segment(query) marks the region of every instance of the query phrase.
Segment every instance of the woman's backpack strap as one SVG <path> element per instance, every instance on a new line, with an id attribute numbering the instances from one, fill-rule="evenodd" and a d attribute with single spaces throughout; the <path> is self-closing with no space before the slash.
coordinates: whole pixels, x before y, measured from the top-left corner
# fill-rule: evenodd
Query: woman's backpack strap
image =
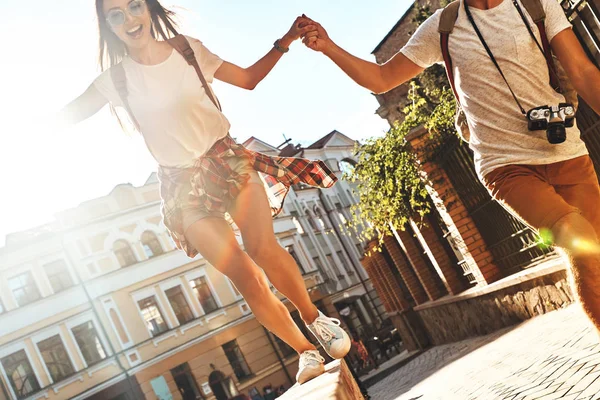
<path id="1" fill-rule="evenodd" d="M 110 68 L 111 77 L 116 90 L 120 98 L 123 105 L 128 113 L 131 120 L 135 126 L 138 131 L 141 132 L 139 124 L 132 111 L 129 104 L 128 99 L 128 95 L 127 80 L 125 71 L 122 63 L 118 63 Z"/>
<path id="2" fill-rule="evenodd" d="M 185 36 L 179 34 L 172 38 L 168 39 L 169 44 L 186 60 L 189 65 L 193 66 L 202 84 L 205 91 L 215 106 L 221 111 L 221 107 L 219 103 L 207 82 L 202 72 L 198 63 L 194 52 Z"/>

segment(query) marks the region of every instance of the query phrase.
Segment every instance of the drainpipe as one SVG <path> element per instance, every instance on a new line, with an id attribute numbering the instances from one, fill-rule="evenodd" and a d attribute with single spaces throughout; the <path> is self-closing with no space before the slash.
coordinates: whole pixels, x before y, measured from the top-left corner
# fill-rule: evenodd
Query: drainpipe
<path id="1" fill-rule="evenodd" d="M 263 326 L 263 328 L 271 346 L 277 356 L 279 362 L 282 367 L 285 374 L 290 384 L 290 387 L 294 385 L 296 382 L 292 378 L 289 373 L 286 366 L 275 345 L 270 335 L 268 330 Z"/>
<path id="2" fill-rule="evenodd" d="M 104 336 L 107 340 L 110 350 L 114 356 L 118 366 L 125 375 L 131 393 L 135 399 L 139 399 L 131 381 L 131 377 L 126 369 L 123 365 L 108 335 L 108 332 L 101 319 L 86 285 L 80 274 L 78 269 L 68 250 L 68 249 L 63 240 L 62 244 L 69 263 L 71 264 L 79 282 L 85 293 L 87 299 L 96 318 Z"/>
<path id="3" fill-rule="evenodd" d="M 333 211 L 329 209 L 327 204 L 323 196 L 323 192 L 319 189 L 319 197 L 322 204 L 326 212 L 330 225 L 332 226 L 336 233 L 342 248 L 350 261 L 353 268 L 362 285 L 371 304 L 372 309 L 374 309 L 377 316 L 382 323 L 383 319 L 378 309 L 375 305 L 375 303 L 366 284 L 354 262 L 347 248 L 342 239 L 342 235 L 337 224 L 334 224 L 331 218 L 330 213 Z"/>

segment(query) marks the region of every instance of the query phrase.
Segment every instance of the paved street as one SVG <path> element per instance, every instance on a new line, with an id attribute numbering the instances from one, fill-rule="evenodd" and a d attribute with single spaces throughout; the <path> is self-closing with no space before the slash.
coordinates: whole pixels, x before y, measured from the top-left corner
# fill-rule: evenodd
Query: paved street
<path id="1" fill-rule="evenodd" d="M 592 400 L 600 399 L 600 347 L 597 336 L 577 304 L 536 318 L 515 327 L 483 337 L 475 338 L 457 343 L 432 348 L 369 389 L 369 393 L 374 400 L 468 400 L 472 399 L 549 400 L 553 399 Z"/>

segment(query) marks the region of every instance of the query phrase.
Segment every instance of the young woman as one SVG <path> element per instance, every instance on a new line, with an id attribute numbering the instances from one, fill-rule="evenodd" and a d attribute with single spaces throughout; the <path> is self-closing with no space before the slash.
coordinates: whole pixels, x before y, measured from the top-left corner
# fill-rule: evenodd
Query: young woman
<path id="1" fill-rule="evenodd" d="M 124 108 L 144 138 L 148 148 L 158 163 L 164 222 L 178 247 L 191 257 L 199 253 L 232 281 L 248 303 L 257 319 L 268 329 L 300 353 L 300 368 L 296 379 L 302 384 L 324 372 L 324 360 L 295 324 L 286 308 L 271 291 L 261 269 L 265 271 L 272 284 L 295 305 L 309 328 L 330 355 L 337 359 L 346 355 L 350 347 L 350 338 L 339 326 L 339 320 L 326 317 L 312 304 L 301 275 L 291 255 L 277 243 L 271 218 L 281 210 L 281 204 L 271 205 L 257 171 L 265 173 L 282 198 L 292 183 L 303 182 L 324 187 L 332 186 L 336 179 L 323 163 L 298 159 L 271 157 L 249 151 L 232 140 L 228 133 L 230 125 L 221 110 L 208 83 L 215 78 L 250 91 L 266 77 L 294 40 L 315 28 L 300 17 L 266 55 L 249 68 L 241 68 L 214 55 L 196 39 L 178 36 L 173 19 L 174 14 L 155 0 L 96 0 L 100 39 L 100 64 L 104 71 L 83 94 L 62 110 L 61 118 L 69 123 L 77 123 L 93 115 L 105 105 Z M 241 249 L 229 224 L 223 216 L 229 214 L 241 231 L 245 252 Z M 194 55 L 178 53 L 188 43 Z"/>

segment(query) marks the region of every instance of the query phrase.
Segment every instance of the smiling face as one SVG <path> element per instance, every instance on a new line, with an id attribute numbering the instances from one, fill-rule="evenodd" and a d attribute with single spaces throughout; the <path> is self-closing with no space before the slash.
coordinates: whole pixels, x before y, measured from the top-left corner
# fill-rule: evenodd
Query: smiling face
<path id="1" fill-rule="evenodd" d="M 108 26 L 112 31 L 129 49 L 146 47 L 152 39 L 151 32 L 152 23 L 150 13 L 144 0 L 104 0 L 102 6 L 105 19 L 106 18 Z"/>

